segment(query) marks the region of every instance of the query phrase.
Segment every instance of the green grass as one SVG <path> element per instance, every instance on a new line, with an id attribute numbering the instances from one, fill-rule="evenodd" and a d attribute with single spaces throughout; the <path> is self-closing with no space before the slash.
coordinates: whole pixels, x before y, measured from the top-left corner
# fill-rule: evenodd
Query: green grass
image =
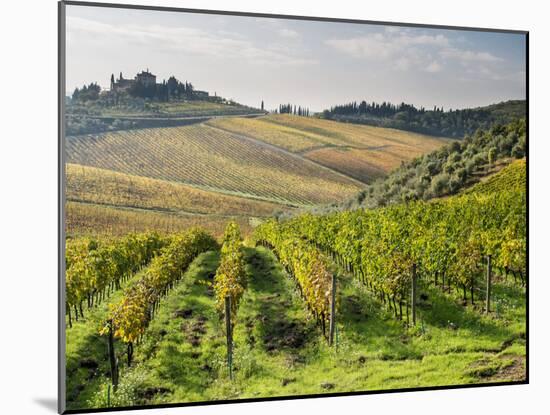
<path id="1" fill-rule="evenodd" d="M 162 302 L 160 310 L 151 323 L 142 343 L 135 346 L 135 361 L 130 369 L 124 364 L 120 366 L 121 379 L 119 390 L 110 403 L 117 406 L 164 402 L 166 394 L 177 396 L 176 400 L 183 401 L 198 400 L 202 391 L 217 378 L 218 366 L 223 364 L 225 349 L 224 337 L 214 305 L 214 299 L 207 281 L 211 280 L 219 261 L 219 253 L 210 252 L 201 255 L 192 263 L 179 284 Z M 87 407 L 107 407 L 106 396 L 109 379 L 104 376 L 99 385 L 92 385 L 90 392 L 93 398 L 86 403 Z M 121 343 L 115 346 L 121 349 Z"/>
<path id="2" fill-rule="evenodd" d="M 99 335 L 99 331 L 108 316 L 109 304 L 114 303 L 121 299 L 125 288 L 140 278 L 141 273 L 137 273 L 121 284 L 121 289 L 115 291 L 98 306 L 91 309 L 84 308 L 84 319 L 74 320 L 74 314 L 71 328 L 67 327 L 66 332 L 66 355 L 67 403 L 68 409 L 83 408 L 90 397 L 91 391 L 98 387 L 101 378 L 108 374 L 110 369 L 107 358 L 107 338 Z"/>
<path id="3" fill-rule="evenodd" d="M 248 285 L 239 307 L 234 335 L 234 380 L 229 380 L 228 373 L 223 320 L 217 314 L 209 285 L 219 261 L 218 253 L 202 254 L 191 266 L 180 285 L 165 299 L 142 344 L 136 347 L 136 363 L 134 368 L 121 370 L 121 386 L 111 403 L 115 405 L 136 405 L 312 394 L 483 383 L 525 379 L 525 290 L 497 277 L 494 286 L 494 305 L 498 310 L 486 316 L 480 312 L 481 305 L 462 305 L 459 292 L 444 293 L 432 285 L 419 288 L 425 296 L 418 306 L 418 325 L 410 329 L 394 317 L 364 286 L 338 270 L 340 302 L 337 321 L 338 337 L 337 346 L 330 349 L 320 330 L 307 311 L 292 279 L 285 273 L 270 251 L 263 248 L 246 248 Z M 95 406 L 105 405 L 107 378 L 89 386 L 85 396 L 96 396 L 89 404 Z"/>

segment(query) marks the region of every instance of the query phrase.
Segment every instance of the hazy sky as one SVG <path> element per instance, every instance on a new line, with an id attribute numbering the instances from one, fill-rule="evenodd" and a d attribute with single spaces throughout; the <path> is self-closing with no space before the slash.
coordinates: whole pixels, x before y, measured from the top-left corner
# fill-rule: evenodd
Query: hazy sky
<path id="1" fill-rule="evenodd" d="M 68 5 L 67 13 L 67 92 L 71 93 L 76 86 L 95 81 L 108 88 L 111 73 L 131 78 L 138 72 L 147 68 L 161 81 L 173 74 L 180 80 L 193 82 L 195 88 L 258 107 L 262 98 L 268 110 L 286 102 L 307 106 L 316 111 L 338 104 L 356 100 L 403 102 L 429 107 L 442 106 L 446 109 L 479 106 L 510 99 L 525 99 L 525 35 L 342 23 L 303 21 L 90 7 Z"/>

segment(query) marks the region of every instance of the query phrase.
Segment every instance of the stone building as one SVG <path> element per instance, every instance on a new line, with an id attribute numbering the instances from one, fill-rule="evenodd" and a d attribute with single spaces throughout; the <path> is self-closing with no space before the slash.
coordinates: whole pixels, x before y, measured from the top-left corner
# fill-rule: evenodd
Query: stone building
<path id="1" fill-rule="evenodd" d="M 121 71 L 118 79 L 114 79 L 114 74 L 111 75 L 110 89 L 113 91 L 118 90 L 125 90 L 131 87 L 134 83 L 139 82 L 146 87 L 156 85 L 156 76 L 147 70 L 137 74 L 133 79 L 124 79 Z"/>
<path id="2" fill-rule="evenodd" d="M 156 85 L 156 76 L 154 75 L 147 69 L 147 70 L 137 74 L 135 78 L 135 82 L 139 82 L 143 84 L 144 86 L 148 87 L 154 85 Z"/>

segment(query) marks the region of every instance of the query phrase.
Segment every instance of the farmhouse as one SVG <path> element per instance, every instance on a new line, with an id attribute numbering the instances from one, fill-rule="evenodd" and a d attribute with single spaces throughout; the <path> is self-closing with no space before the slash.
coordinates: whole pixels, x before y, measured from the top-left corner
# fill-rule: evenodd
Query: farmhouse
<path id="1" fill-rule="evenodd" d="M 147 87 L 151 86 L 156 85 L 156 76 L 147 70 L 137 74 L 133 79 L 125 79 L 121 72 L 118 79 L 115 80 L 114 74 L 111 75 L 111 79 L 110 86 L 111 91 L 119 90 L 125 90 L 131 87 L 134 83 L 138 82 Z"/>
<path id="2" fill-rule="evenodd" d="M 121 71 L 118 79 L 115 79 L 114 74 L 111 75 L 110 82 L 110 89 L 107 94 L 113 94 L 116 100 L 119 92 L 123 92 L 135 97 L 154 99 L 164 101 L 171 99 L 202 100 L 211 100 L 208 91 L 199 90 L 195 90 L 192 84 L 186 81 L 184 83 L 179 81 L 172 75 L 167 81 L 157 82 L 157 76 L 150 72 L 148 68 L 136 74 L 133 79 L 125 79 Z"/>
<path id="3" fill-rule="evenodd" d="M 206 91 L 199 90 L 195 90 L 194 89 L 193 94 L 198 98 L 204 99 L 209 98 L 209 93 Z"/>
<path id="4" fill-rule="evenodd" d="M 142 83 L 145 87 L 151 86 L 156 84 L 156 76 L 149 72 L 148 68 L 147 70 L 137 74 L 134 81 Z"/>

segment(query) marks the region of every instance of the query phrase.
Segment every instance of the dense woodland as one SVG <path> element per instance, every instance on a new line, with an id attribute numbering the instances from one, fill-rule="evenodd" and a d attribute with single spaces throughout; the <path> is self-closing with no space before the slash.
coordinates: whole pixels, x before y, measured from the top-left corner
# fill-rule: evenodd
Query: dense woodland
<path id="1" fill-rule="evenodd" d="M 479 129 L 488 129 L 493 125 L 499 123 L 505 123 L 525 117 L 526 111 L 526 102 L 522 100 L 504 102 L 484 107 L 470 109 L 452 110 L 446 111 L 442 108 L 435 107 L 430 110 L 404 103 L 397 105 L 386 102 L 381 103 L 353 102 L 347 104 L 334 106 L 320 114 L 322 118 L 346 122 L 365 124 L 389 128 L 395 128 L 433 135 L 437 135 L 454 138 L 459 138 L 473 134 Z"/>

